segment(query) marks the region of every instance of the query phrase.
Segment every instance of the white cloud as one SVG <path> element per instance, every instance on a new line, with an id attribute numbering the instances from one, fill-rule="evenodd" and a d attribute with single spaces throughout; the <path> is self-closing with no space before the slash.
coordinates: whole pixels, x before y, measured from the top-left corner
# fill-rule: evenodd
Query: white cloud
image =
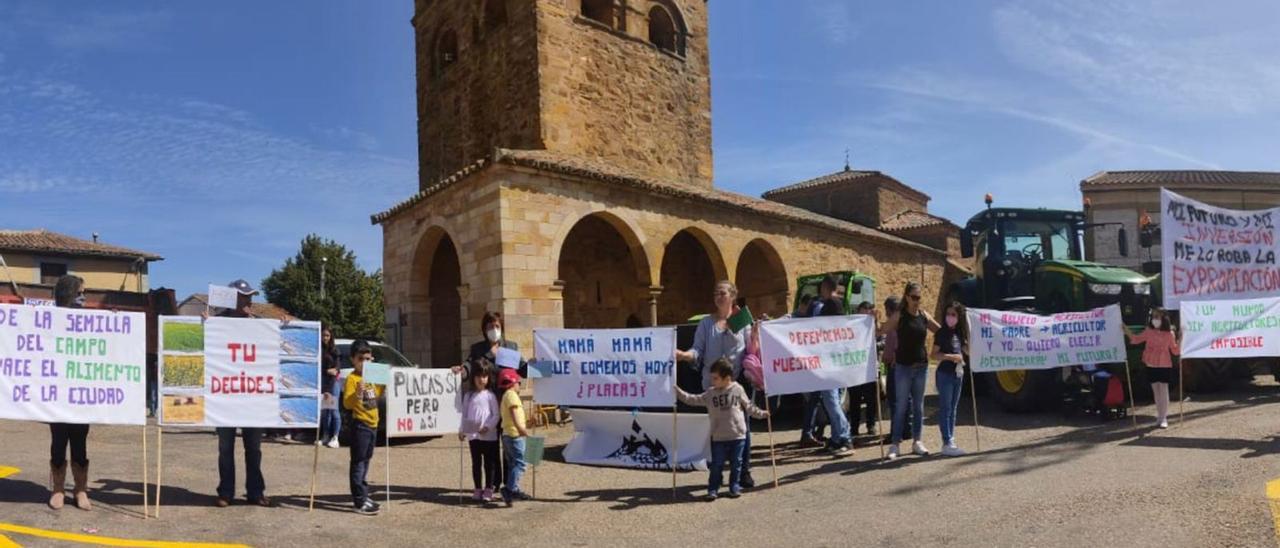
<path id="1" fill-rule="evenodd" d="M 818 21 L 823 37 L 830 45 L 845 45 L 857 35 L 857 28 L 850 4 L 844 0 L 815 2 L 811 4 L 814 16 Z"/>
<path id="2" fill-rule="evenodd" d="M 318 130 L 320 134 L 330 140 L 344 143 L 353 146 L 359 150 L 369 152 L 377 150 L 379 146 L 379 142 L 373 135 L 344 126 L 339 126 L 335 128 L 327 128 Z"/>
<path id="3" fill-rule="evenodd" d="M 17 25 L 32 30 L 50 45 L 60 49 L 84 51 L 106 49 L 125 50 L 138 48 L 145 44 L 146 37 L 158 30 L 169 26 L 173 19 L 172 14 L 166 10 L 157 10 L 133 12 L 108 12 L 97 9 L 70 8 L 60 9 L 41 3 L 27 3 L 15 10 L 14 19 Z"/>

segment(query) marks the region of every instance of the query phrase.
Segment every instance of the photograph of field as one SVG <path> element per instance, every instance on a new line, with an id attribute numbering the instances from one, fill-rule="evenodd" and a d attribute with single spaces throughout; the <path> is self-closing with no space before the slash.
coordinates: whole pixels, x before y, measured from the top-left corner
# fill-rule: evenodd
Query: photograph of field
<path id="1" fill-rule="evenodd" d="M 280 415 L 283 422 L 290 424 L 307 424 L 311 425 L 318 424 L 319 410 L 318 395 L 303 396 L 295 395 L 281 395 L 279 399 Z"/>
<path id="2" fill-rule="evenodd" d="M 317 357 L 320 338 L 319 325 L 289 325 L 282 327 L 280 331 L 282 344 L 281 350 L 283 355 L 291 357 Z"/>
<path id="3" fill-rule="evenodd" d="M 319 391 L 319 366 L 313 361 L 282 360 L 280 367 L 280 376 L 282 388 L 289 391 L 299 391 L 311 393 Z"/>
<path id="4" fill-rule="evenodd" d="M 166 424 L 202 424 L 205 419 L 205 406 L 204 397 L 197 395 L 166 394 L 162 396 L 161 409 L 161 417 Z"/>
<path id="5" fill-rule="evenodd" d="M 182 388 L 200 388 L 204 386 L 205 370 L 204 355 L 163 355 L 163 377 L 162 384 L 167 387 Z"/>
<path id="6" fill-rule="evenodd" d="M 177 322 L 169 320 L 164 323 L 163 338 L 163 350 L 181 352 L 204 352 L 204 326 L 198 322 Z"/>

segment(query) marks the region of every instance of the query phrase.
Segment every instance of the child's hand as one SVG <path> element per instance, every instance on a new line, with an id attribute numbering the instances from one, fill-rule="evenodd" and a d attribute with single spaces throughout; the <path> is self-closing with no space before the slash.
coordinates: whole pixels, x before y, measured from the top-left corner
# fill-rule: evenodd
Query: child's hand
<path id="1" fill-rule="evenodd" d="M 521 437 L 529 437 L 530 435 L 529 431 L 527 429 L 521 428 L 517 430 Z"/>
<path id="2" fill-rule="evenodd" d="M 461 441 L 463 441 L 466 439 L 466 435 L 462 433 L 459 433 L 458 435 L 458 439 Z"/>
<path id="3" fill-rule="evenodd" d="M 763 411 L 763 418 L 769 418 L 771 415 L 772 414 L 768 411 Z"/>
<path id="4" fill-rule="evenodd" d="M 490 429 L 486 426 L 482 426 L 479 430 L 479 434 L 486 434 L 488 433 Z"/>

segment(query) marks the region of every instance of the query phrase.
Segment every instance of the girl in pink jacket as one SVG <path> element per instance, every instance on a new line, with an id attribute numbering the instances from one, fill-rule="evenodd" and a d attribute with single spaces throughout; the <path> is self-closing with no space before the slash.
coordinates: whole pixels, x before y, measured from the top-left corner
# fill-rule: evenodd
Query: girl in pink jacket
<path id="1" fill-rule="evenodd" d="M 1180 354 L 1179 342 L 1167 313 L 1162 308 L 1152 308 L 1147 328 L 1141 333 L 1135 335 L 1127 326 L 1123 327 L 1132 345 L 1144 344 L 1142 359 L 1146 367 L 1147 378 L 1151 383 L 1156 404 L 1159 429 L 1168 428 L 1167 420 L 1169 405 L 1169 385 L 1173 380 L 1172 357 Z"/>

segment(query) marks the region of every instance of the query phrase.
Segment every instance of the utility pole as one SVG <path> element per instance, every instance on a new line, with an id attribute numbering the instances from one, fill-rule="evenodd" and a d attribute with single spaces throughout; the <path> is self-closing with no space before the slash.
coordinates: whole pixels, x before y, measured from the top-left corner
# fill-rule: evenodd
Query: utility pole
<path id="1" fill-rule="evenodd" d="M 327 257 L 322 257 L 322 264 L 320 276 L 320 296 L 321 300 L 324 300 L 326 296 L 326 290 L 325 285 L 326 277 Z"/>

